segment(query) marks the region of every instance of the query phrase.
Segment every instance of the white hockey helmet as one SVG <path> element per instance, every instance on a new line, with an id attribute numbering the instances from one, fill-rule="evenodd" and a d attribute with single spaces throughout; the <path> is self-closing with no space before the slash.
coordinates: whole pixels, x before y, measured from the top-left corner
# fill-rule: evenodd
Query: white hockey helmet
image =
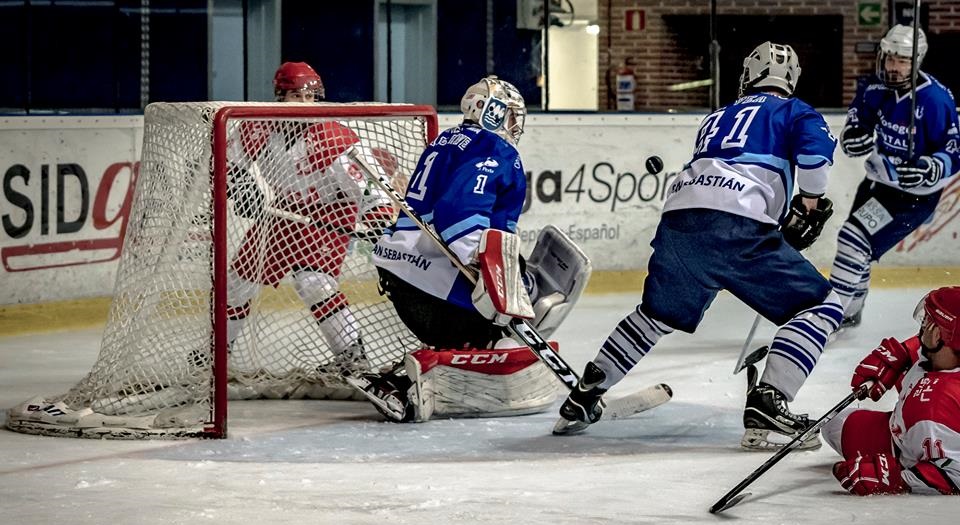
<path id="1" fill-rule="evenodd" d="M 788 96 L 792 95 L 795 90 L 801 71 L 797 55 L 791 46 L 773 43 L 768 41 L 757 46 L 744 60 L 738 97 L 745 95 L 749 91 L 764 88 L 776 88 Z"/>
<path id="2" fill-rule="evenodd" d="M 895 56 L 907 59 L 912 59 L 913 49 L 913 26 L 898 24 L 892 27 L 881 40 L 877 54 L 876 71 L 877 77 L 889 87 L 900 87 L 910 83 L 909 74 L 904 79 L 897 75 L 890 76 L 885 67 L 886 56 Z M 927 39 L 922 29 L 918 29 L 917 63 L 916 67 L 918 71 L 928 48 Z"/>
<path id="3" fill-rule="evenodd" d="M 514 85 L 492 75 L 485 78 L 468 88 L 462 98 L 460 106 L 465 119 L 477 123 L 482 127 L 497 134 L 515 146 L 523 132 L 526 113 L 524 99 Z"/>

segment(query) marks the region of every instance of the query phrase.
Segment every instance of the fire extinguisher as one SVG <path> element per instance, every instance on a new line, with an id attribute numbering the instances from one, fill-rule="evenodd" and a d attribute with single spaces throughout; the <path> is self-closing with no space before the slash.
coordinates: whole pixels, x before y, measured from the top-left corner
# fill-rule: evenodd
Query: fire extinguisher
<path id="1" fill-rule="evenodd" d="M 634 93 L 636 86 L 636 79 L 633 70 L 625 64 L 617 70 L 616 79 L 616 98 L 618 111 L 635 111 L 635 97 Z"/>

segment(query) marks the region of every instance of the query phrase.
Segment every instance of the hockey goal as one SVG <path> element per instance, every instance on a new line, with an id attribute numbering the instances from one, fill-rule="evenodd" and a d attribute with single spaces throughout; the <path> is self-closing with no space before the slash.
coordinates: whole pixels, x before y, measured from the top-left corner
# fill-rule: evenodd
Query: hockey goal
<path id="1" fill-rule="evenodd" d="M 361 176 L 343 152 L 357 149 L 402 192 L 423 148 L 437 135 L 437 116 L 433 107 L 398 104 L 269 104 L 208 102 L 150 104 L 145 112 L 142 158 L 110 312 L 97 361 L 87 376 L 65 394 L 51 398 L 38 397 L 8 411 L 7 426 L 19 432 L 80 437 L 141 438 L 226 437 L 228 399 L 301 398 L 341 399 L 352 397 L 349 387 L 338 380 L 341 367 L 379 368 L 422 346 L 399 320 L 389 302 L 378 293 L 376 272 L 368 258 L 379 231 L 397 215 L 389 201 Z"/>

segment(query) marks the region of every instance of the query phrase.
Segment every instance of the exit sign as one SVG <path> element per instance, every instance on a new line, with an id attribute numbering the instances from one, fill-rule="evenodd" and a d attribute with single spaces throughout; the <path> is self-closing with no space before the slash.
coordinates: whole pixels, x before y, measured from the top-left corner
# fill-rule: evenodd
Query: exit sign
<path id="1" fill-rule="evenodd" d="M 624 27 L 625 31 L 630 32 L 640 31 L 645 29 L 645 11 L 642 9 L 634 9 L 626 9 L 624 15 Z"/>
<path id="2" fill-rule="evenodd" d="M 882 20 L 881 2 L 873 1 L 863 1 L 858 4 L 858 23 L 862 26 L 874 26 L 879 25 Z"/>

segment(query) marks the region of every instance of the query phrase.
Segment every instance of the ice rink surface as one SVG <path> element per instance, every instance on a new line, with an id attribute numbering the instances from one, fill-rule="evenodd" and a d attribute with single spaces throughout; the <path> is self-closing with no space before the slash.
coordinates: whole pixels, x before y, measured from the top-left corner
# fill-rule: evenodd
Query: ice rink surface
<path id="1" fill-rule="evenodd" d="M 231 403 L 229 439 L 125 442 L 29 436 L 0 429 L 0 523 L 21 524 L 323 523 L 338 524 L 407 523 L 421 525 L 458 523 L 539 524 L 711 523 L 895 523 L 956 524 L 960 513 L 960 498 L 909 496 L 859 498 L 844 493 L 829 471 L 838 456 L 826 446 L 815 452 L 793 452 L 750 486 L 751 496 L 719 517 L 709 514 L 706 508 L 771 456 L 769 452 L 748 452 L 739 448 L 746 375 L 732 376 L 732 368 L 754 314 L 728 294 L 721 294 L 696 334 L 671 334 L 610 394 L 623 394 L 652 383 L 667 382 L 676 394 L 668 404 L 631 419 L 596 424 L 584 435 L 554 438 L 550 433 L 561 397 L 549 413 L 511 418 L 433 421 L 414 425 L 386 424 L 366 403 L 315 401 L 251 401 Z M 64 393 L 89 370 L 99 349 L 99 330 L 0 338 L 0 407 L 7 408 L 36 395 Z M 926 289 L 872 290 L 862 327 L 831 344 L 791 408 L 818 417 L 847 395 L 850 375 L 856 363 L 885 336 L 907 337 L 917 330 L 910 313 Z M 586 296 L 556 336 L 566 359 L 579 371 L 618 320 L 634 307 L 638 294 Z M 754 345 L 770 342 L 774 328 L 763 323 Z M 864 406 L 889 409 L 895 400 L 890 395 L 880 403 L 864 402 Z"/>

